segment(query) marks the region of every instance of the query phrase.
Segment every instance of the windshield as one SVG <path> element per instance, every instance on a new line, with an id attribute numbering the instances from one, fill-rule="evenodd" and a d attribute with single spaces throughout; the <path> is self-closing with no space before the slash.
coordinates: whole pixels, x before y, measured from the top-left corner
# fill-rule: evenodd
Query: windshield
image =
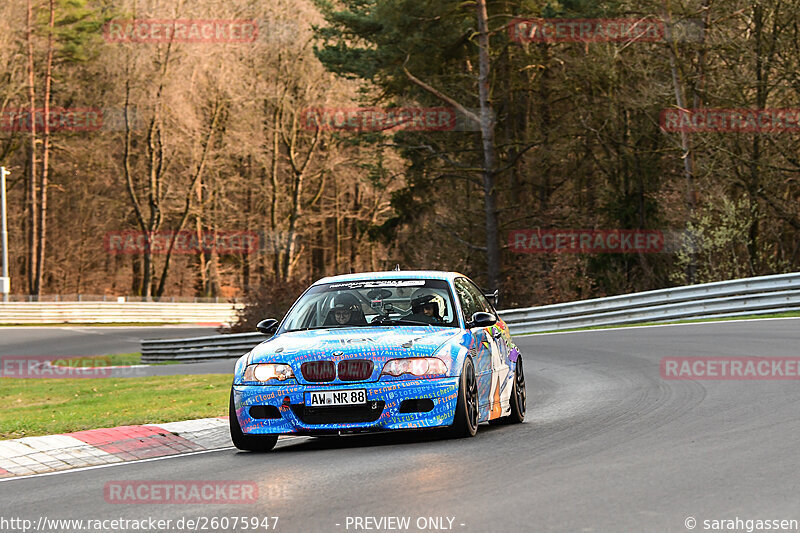
<path id="1" fill-rule="evenodd" d="M 292 307 L 282 326 L 284 332 L 310 329 L 352 327 L 395 326 L 400 325 L 430 325 L 455 328 L 458 324 L 449 285 L 446 280 L 418 279 L 353 281 L 324 284 L 312 287 Z"/>

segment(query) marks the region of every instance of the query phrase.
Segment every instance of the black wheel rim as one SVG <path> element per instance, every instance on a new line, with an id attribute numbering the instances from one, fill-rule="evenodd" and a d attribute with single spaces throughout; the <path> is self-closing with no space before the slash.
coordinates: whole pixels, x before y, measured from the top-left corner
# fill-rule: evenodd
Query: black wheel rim
<path id="1" fill-rule="evenodd" d="M 466 379 L 466 412 L 468 421 L 472 428 L 476 428 L 478 423 L 478 397 L 477 382 L 475 378 L 474 369 L 472 365 L 468 365 Z"/>
<path id="2" fill-rule="evenodd" d="M 526 403 L 526 399 L 525 380 L 521 357 L 517 361 L 515 372 L 515 392 L 516 400 L 519 412 L 521 415 L 525 415 Z"/>

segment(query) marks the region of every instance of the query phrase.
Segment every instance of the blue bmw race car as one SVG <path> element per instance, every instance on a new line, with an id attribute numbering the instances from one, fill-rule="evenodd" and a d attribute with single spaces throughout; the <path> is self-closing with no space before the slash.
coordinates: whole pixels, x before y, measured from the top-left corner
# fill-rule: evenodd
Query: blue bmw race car
<path id="1" fill-rule="evenodd" d="M 295 302 L 281 323 L 271 318 L 258 324 L 259 332 L 274 335 L 237 361 L 230 400 L 230 428 L 233 445 L 242 450 L 267 451 L 273 448 L 280 434 L 327 435 L 422 428 L 446 428 L 455 437 L 475 436 L 480 421 L 522 423 L 525 415 L 525 383 L 521 356 L 492 303 L 472 281 L 459 273 L 393 271 L 328 277 L 315 283 Z"/>

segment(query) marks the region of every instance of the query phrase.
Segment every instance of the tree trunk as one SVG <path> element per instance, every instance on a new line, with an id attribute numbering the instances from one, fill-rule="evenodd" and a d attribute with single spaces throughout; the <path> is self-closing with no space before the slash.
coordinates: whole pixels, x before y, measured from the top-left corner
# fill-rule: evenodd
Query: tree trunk
<path id="1" fill-rule="evenodd" d="M 753 134 L 749 166 L 749 181 L 747 185 L 749 220 L 747 249 L 750 272 L 751 277 L 761 274 L 761 261 L 758 247 L 759 233 L 759 196 L 763 186 L 761 176 L 761 162 L 763 155 L 763 150 L 760 134 Z M 752 37 L 755 41 L 756 109 L 767 109 L 770 93 L 770 74 L 772 61 L 776 49 L 775 42 L 776 38 L 775 27 L 769 36 L 770 42 L 766 42 L 763 6 L 756 4 L 753 8 L 754 31 Z M 777 6 L 773 16 L 777 17 Z"/>
<path id="2" fill-rule="evenodd" d="M 144 234 L 145 245 L 144 256 L 143 286 L 142 295 L 148 300 L 153 296 L 154 276 L 152 241 L 154 234 L 160 227 L 159 206 L 159 198 L 156 191 L 160 168 L 158 143 L 157 138 L 159 134 L 157 122 L 160 118 L 157 105 L 156 113 L 151 120 L 147 137 L 148 165 L 148 206 L 149 216 L 146 225 L 141 228 Z"/>
<path id="3" fill-rule="evenodd" d="M 288 281 L 291 276 L 291 267 L 296 249 L 296 237 L 298 221 L 301 215 L 302 203 L 301 205 L 304 182 L 304 175 L 301 173 L 295 175 L 292 197 L 292 209 L 290 213 L 287 235 L 286 249 L 281 267 L 281 281 Z"/>
<path id="4" fill-rule="evenodd" d="M 694 235 L 689 231 L 689 224 L 695 219 L 696 205 L 694 157 L 689 133 L 682 130 L 680 134 L 683 166 L 686 185 L 687 227 L 689 242 L 689 261 L 686 272 L 686 282 L 690 285 L 696 283 L 697 259 L 697 246 Z M 667 17 L 668 39 L 667 45 L 672 79 L 676 102 L 679 112 L 686 112 L 686 100 L 677 62 L 677 49 L 676 44 L 670 33 L 672 22 L 672 15 L 667 7 L 666 13 Z"/>
<path id="5" fill-rule="evenodd" d="M 271 162 L 270 179 L 271 188 L 270 209 L 270 227 L 265 233 L 265 239 L 270 242 L 272 246 L 273 279 L 276 283 L 280 281 L 280 260 L 282 252 L 282 246 L 283 240 L 278 238 L 277 220 L 278 214 L 278 208 L 279 186 L 278 180 L 279 156 L 279 130 L 282 119 L 282 115 L 280 105 L 275 110 L 273 118 L 272 158 Z"/>
<path id="6" fill-rule="evenodd" d="M 52 73 L 54 49 L 55 0 L 49 0 L 49 24 L 48 45 L 45 77 L 43 149 L 41 183 L 39 209 L 39 229 L 37 237 L 37 263 L 34 289 L 37 296 L 41 296 L 47 237 L 47 213 L 48 187 L 50 160 L 50 126 L 49 119 L 52 90 Z"/>
<path id="7" fill-rule="evenodd" d="M 198 211 L 195 216 L 195 233 L 199 243 L 203 242 L 203 196 L 202 191 L 203 187 L 202 178 L 196 183 L 196 198 L 198 206 Z M 209 296 L 208 291 L 208 282 L 206 270 L 207 266 L 206 259 L 206 252 L 202 249 L 202 243 L 201 247 L 197 254 L 199 281 L 198 291 L 201 296 L 205 297 Z"/>
<path id="8" fill-rule="evenodd" d="M 488 29 L 488 18 L 486 6 L 486 0 L 477 0 L 477 12 L 479 36 L 479 77 L 480 121 L 483 155 L 483 182 L 487 259 L 489 291 L 500 290 L 500 252 L 499 248 L 495 185 L 495 121 L 490 100 L 489 76 L 490 72 L 490 41 Z"/>
<path id="9" fill-rule="evenodd" d="M 300 126 L 298 122 L 298 115 L 296 112 L 292 119 L 290 135 L 281 134 L 289 161 L 293 177 L 292 198 L 291 210 L 289 214 L 289 223 L 286 238 L 286 249 L 281 267 L 281 280 L 286 281 L 290 280 L 293 274 L 293 267 L 296 262 L 296 257 L 300 252 L 297 244 L 298 224 L 303 212 L 303 191 L 305 184 L 306 172 L 316 153 L 320 135 L 320 128 L 316 129 L 312 140 L 309 146 L 305 161 L 300 163 L 298 159 L 297 142 Z"/>
<path id="10" fill-rule="evenodd" d="M 28 289 L 30 294 L 36 294 L 35 286 L 37 277 L 36 270 L 38 264 L 36 251 L 37 247 L 36 241 L 38 234 L 38 211 L 37 207 L 38 201 L 36 149 L 36 112 L 34 54 L 33 33 L 33 9 L 31 0 L 27 0 L 27 18 L 26 23 L 27 45 L 28 102 L 30 113 L 29 160 L 28 164 L 29 172 L 28 195 L 28 212 L 29 222 L 27 243 L 28 247 Z"/>

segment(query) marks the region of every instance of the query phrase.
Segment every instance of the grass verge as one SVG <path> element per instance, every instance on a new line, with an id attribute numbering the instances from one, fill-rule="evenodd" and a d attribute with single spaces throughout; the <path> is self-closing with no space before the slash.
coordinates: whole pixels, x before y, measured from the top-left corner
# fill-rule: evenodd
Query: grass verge
<path id="1" fill-rule="evenodd" d="M 75 357 L 67 356 L 50 362 L 55 366 L 63 366 L 80 368 L 85 367 L 129 366 L 141 364 L 141 353 L 130 353 L 126 354 L 116 354 L 93 356 L 79 356 Z"/>
<path id="2" fill-rule="evenodd" d="M 11 439 L 32 436 L 65 433 L 95 428 L 166 422 L 227 415 L 231 374 L 208 374 L 130 378 L 68 379 L 28 379 L 0 378 L 0 405 L 6 406 L 0 411 L 0 439 Z"/>
<path id="3" fill-rule="evenodd" d="M 78 356 L 74 357 L 68 356 L 51 361 L 52 365 L 77 368 L 84 367 L 131 366 L 145 364 L 152 366 L 180 364 L 187 364 L 182 361 L 168 361 L 153 363 L 142 363 L 141 358 L 141 352 L 126 354 L 115 354 L 95 356 Z"/>
<path id="4" fill-rule="evenodd" d="M 737 317 L 729 317 L 692 319 L 664 322 L 651 322 L 617 325 L 594 326 L 556 330 L 551 330 L 539 332 L 520 334 L 524 336 L 544 334 L 546 333 L 583 331 L 605 329 L 615 329 L 657 325 L 680 324 L 720 322 L 774 318 L 783 318 L 800 317 L 800 312 L 788 312 L 765 315 L 749 315 Z"/>

